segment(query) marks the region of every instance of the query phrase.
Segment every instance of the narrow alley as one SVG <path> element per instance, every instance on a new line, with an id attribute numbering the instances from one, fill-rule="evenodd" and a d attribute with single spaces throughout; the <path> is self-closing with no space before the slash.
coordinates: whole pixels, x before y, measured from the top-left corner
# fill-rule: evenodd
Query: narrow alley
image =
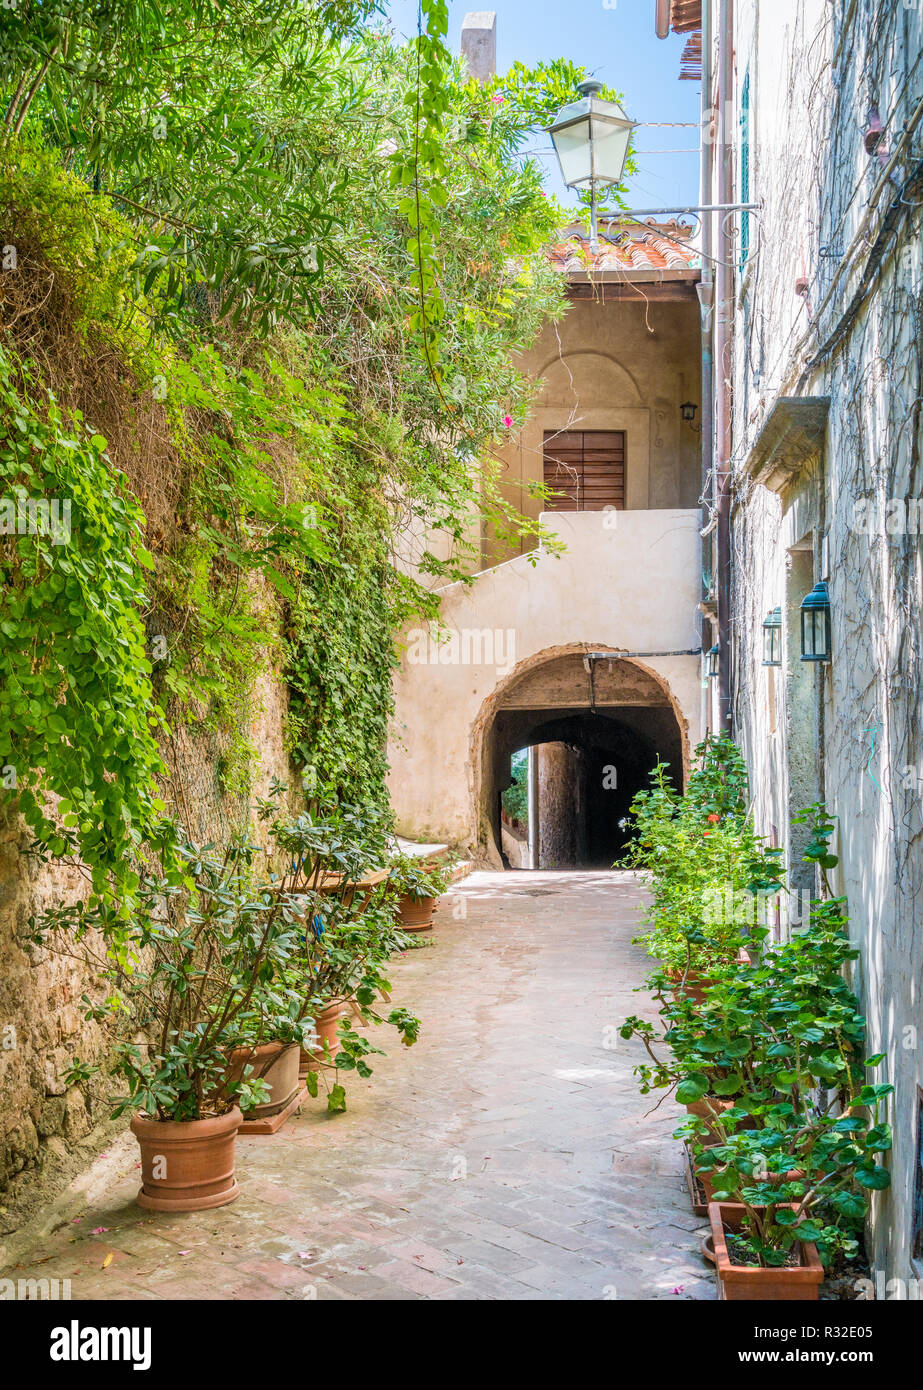
<path id="1" fill-rule="evenodd" d="M 379 1059 L 371 1083 L 353 1083 L 347 1113 L 328 1117 L 322 1098 L 311 1102 L 274 1137 L 243 1137 L 236 1146 L 241 1198 L 224 1208 L 186 1215 L 143 1212 L 134 1202 L 140 1178 L 136 1143 L 128 1132 L 22 1236 L 14 1277 L 69 1280 L 72 1299 L 712 1299 L 715 1283 L 699 1252 L 699 1227 L 683 1185 L 680 1147 L 669 1135 L 684 1113 L 672 1102 L 640 1097 L 631 1073 L 641 1047 L 618 1038 L 618 1025 L 632 1012 L 654 1013 L 645 996 L 634 993 L 646 970 L 645 953 L 632 944 L 643 894 L 634 873 L 477 873 L 455 886 L 440 904 L 432 940 L 393 963 L 394 1000 L 417 1010 L 425 1022 L 411 1053 Z"/>

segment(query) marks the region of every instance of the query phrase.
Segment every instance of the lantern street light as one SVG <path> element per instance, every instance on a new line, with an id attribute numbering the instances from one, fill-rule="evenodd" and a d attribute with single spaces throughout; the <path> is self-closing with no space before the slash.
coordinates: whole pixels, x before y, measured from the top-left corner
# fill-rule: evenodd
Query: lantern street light
<path id="1" fill-rule="evenodd" d="M 706 676 L 708 680 L 718 679 L 719 669 L 720 649 L 717 643 L 708 652 L 706 658 Z"/>
<path id="2" fill-rule="evenodd" d="M 779 667 L 782 663 L 782 625 L 781 606 L 777 607 L 768 613 L 762 625 L 763 633 L 763 658 L 762 665 L 766 667 Z"/>
<path id="3" fill-rule="evenodd" d="M 818 580 L 813 589 L 804 598 L 800 606 L 801 618 L 801 661 L 829 662 L 831 657 L 830 603 L 827 582 Z"/>
<path id="4" fill-rule="evenodd" d="M 596 184 L 617 184 L 622 181 L 632 133 L 638 123 L 630 120 L 618 103 L 604 100 L 597 96 L 603 85 L 595 81 L 585 81 L 577 87 L 582 99 L 564 106 L 549 129 L 564 183 L 569 187 L 589 186 L 591 195 L 591 250 L 598 251 L 596 204 Z"/>

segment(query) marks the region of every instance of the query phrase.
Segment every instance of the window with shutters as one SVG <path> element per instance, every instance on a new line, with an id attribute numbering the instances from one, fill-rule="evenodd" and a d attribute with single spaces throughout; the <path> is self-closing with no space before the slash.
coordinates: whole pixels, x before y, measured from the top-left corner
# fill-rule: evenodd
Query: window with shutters
<path id="1" fill-rule="evenodd" d="M 625 509 L 625 433 L 620 431 L 546 431 L 544 437 L 544 483 L 552 493 L 546 505 L 549 510 L 564 511 L 594 511 L 608 508 Z"/>

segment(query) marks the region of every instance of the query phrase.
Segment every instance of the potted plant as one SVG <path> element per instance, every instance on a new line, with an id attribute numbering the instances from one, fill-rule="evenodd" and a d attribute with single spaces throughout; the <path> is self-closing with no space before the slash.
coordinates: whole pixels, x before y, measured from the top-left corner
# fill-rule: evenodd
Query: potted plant
<path id="1" fill-rule="evenodd" d="M 129 1035 L 116 1041 L 113 1070 L 127 1085 L 113 1115 L 134 1112 L 130 1125 L 141 1147 L 142 1180 L 138 1203 L 153 1210 L 184 1211 L 212 1208 L 234 1200 L 239 1190 L 234 1174 L 234 1140 L 242 1119 L 241 1110 L 268 1103 L 271 1089 L 254 1062 L 261 1042 L 253 1020 L 270 1018 L 278 1001 L 268 989 L 297 944 L 296 923 L 254 880 L 253 861 L 260 848 L 239 835 L 222 855 L 179 839 L 173 848 L 174 865 L 157 875 L 142 874 L 137 891 L 137 916 L 123 951 L 96 960 L 110 982 L 109 996 L 99 1005 L 85 996 L 86 1017 L 101 1021 L 114 1018 Z M 67 927 L 82 935 L 97 924 L 93 911 L 80 904 L 45 915 L 43 930 Z"/>
<path id="2" fill-rule="evenodd" d="M 418 932 L 431 930 L 435 900 L 447 890 L 449 879 L 448 872 L 445 866 L 429 863 L 408 855 L 400 855 L 392 861 L 389 885 L 398 900 L 401 927 L 403 931 Z"/>
<path id="3" fill-rule="evenodd" d="M 301 1051 L 299 1074 L 313 1096 L 318 1094 L 321 1078 L 327 1090 L 328 1109 L 335 1112 L 345 1108 L 344 1074 L 352 1070 L 362 1077 L 371 1076 L 370 1056 L 381 1053 L 346 1017 L 351 1013 L 363 1024 L 389 1023 L 397 1029 L 402 1044 L 409 1047 L 416 1040 L 420 1022 L 406 1009 L 390 1008 L 386 1016 L 379 1012 L 379 1001 L 392 991 L 387 975 L 388 960 L 407 943 L 395 924 L 389 870 L 376 870 L 388 853 L 388 843 L 379 814 L 329 802 L 317 804 L 310 814 L 286 820 L 265 802 L 264 813 L 271 821 L 270 836 L 289 866 L 276 885 L 277 900 L 289 905 L 302 924 L 295 952 L 285 961 L 280 977 L 291 995 L 301 1000 L 297 1018 L 309 1031 Z"/>

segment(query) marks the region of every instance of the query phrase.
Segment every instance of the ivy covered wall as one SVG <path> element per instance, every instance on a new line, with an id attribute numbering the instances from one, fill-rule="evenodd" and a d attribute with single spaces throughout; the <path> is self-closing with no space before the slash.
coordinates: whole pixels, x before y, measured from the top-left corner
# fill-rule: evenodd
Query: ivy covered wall
<path id="1" fill-rule="evenodd" d="M 0 550 L 0 1029 L 0 1190 L 9 1183 L 2 1222 L 15 1224 L 50 1153 L 60 1179 L 107 1104 L 71 1067 L 106 1053 L 107 1039 L 85 1020 L 82 994 L 95 992 L 75 939 L 73 960 L 52 963 L 29 945 L 29 918 L 54 902 L 92 898 L 104 904 L 112 950 L 131 917 L 140 864 L 182 826 L 218 842 L 242 823 L 273 777 L 287 782 L 295 805 L 321 785 L 352 801 L 383 805 L 395 635 L 411 616 L 435 617 L 432 582 L 465 574 L 482 516 L 511 531 L 536 529 L 502 496 L 497 446 L 527 415 L 531 390 L 511 363 L 564 301 L 542 251 L 562 219 L 521 147 L 584 75 L 566 62 L 477 85 L 444 52 L 437 15 L 428 34 L 402 47 L 367 22 L 363 5 L 293 7 L 276 0 L 254 9 L 239 0 L 167 0 L 153 16 L 134 0 L 99 6 L 25 2 L 0 18 Z"/>

